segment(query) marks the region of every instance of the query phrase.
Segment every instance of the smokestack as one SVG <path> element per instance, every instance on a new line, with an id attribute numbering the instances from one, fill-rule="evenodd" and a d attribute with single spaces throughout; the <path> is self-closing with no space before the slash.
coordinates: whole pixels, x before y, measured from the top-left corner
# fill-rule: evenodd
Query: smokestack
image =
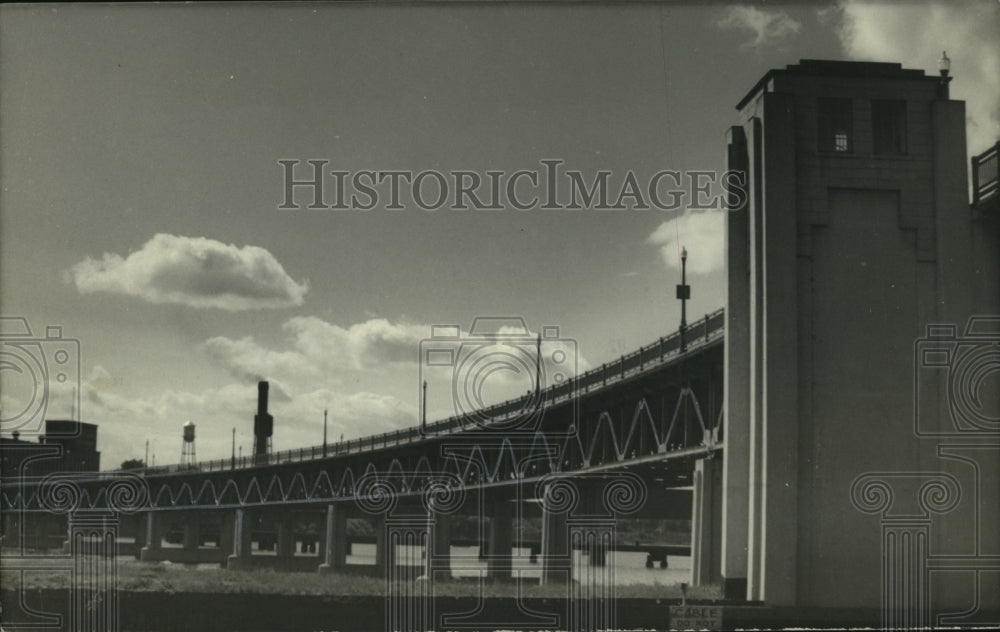
<path id="1" fill-rule="evenodd" d="M 258 406 L 257 413 L 258 415 L 267 414 L 269 383 L 266 381 L 260 381 L 258 384 Z"/>
<path id="2" fill-rule="evenodd" d="M 269 385 L 267 381 L 260 381 L 258 384 L 258 411 L 254 419 L 254 456 L 261 456 L 270 453 L 271 441 L 271 437 L 273 433 L 273 416 L 267 412 L 268 402 L 268 393 Z"/>

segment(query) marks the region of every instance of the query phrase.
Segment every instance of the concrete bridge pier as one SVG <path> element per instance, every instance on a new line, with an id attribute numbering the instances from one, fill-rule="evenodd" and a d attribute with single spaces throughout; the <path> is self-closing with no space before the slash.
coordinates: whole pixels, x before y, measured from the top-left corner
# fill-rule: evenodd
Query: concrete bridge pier
<path id="1" fill-rule="evenodd" d="M 360 506 L 364 514 L 371 521 L 375 534 L 375 564 L 377 572 L 380 576 L 388 578 L 404 578 L 399 573 L 398 546 L 422 547 L 426 545 L 428 533 L 428 520 L 426 511 L 419 503 L 409 502 L 378 509 L 371 507 Z M 420 562 L 414 563 L 410 558 L 413 549 L 407 549 L 404 564 L 407 573 L 423 566 Z M 346 557 L 346 532 L 344 537 L 334 539 L 334 544 L 343 547 Z M 337 506 L 334 510 L 334 520 L 338 519 L 336 515 L 341 509 Z"/>
<path id="2" fill-rule="evenodd" d="M 145 530 L 145 516 L 141 514 L 124 514 L 120 515 L 120 522 L 119 529 L 122 537 L 132 537 L 134 544 L 134 557 L 138 560 L 140 553 L 141 547 L 144 546 Z M 67 540 L 63 546 L 63 552 L 69 552 L 69 544 L 68 539 L 70 531 L 71 525 L 67 524 L 64 531 L 67 535 Z M 119 554 L 123 553 L 123 547 L 119 544 Z"/>
<path id="3" fill-rule="evenodd" d="M 603 497 L 603 484 L 588 483 L 581 486 L 581 509 L 578 513 L 583 514 L 572 521 L 574 528 L 574 539 L 581 547 L 588 560 L 588 565 L 592 567 L 605 567 L 608 550 L 614 543 L 614 535 L 613 531 L 614 519 L 605 505 Z M 600 520 L 603 516 L 608 516 L 610 520 Z"/>
<path id="4" fill-rule="evenodd" d="M 119 523 L 117 515 L 111 512 L 81 512 L 70 515 L 69 528 L 70 554 L 73 559 L 74 573 L 78 580 L 86 577 L 86 581 L 74 581 L 70 593 L 67 621 L 69 629 L 79 632 L 98 632 L 102 630 L 118 630 L 120 623 L 116 566 L 116 545 Z"/>
<path id="5" fill-rule="evenodd" d="M 571 549 L 580 549 L 588 556 L 588 563 L 577 570 L 576 584 L 569 604 L 568 629 L 597 630 L 615 628 L 614 561 L 614 552 L 616 517 L 614 505 L 607 494 L 611 486 L 621 483 L 612 477 L 607 479 L 585 480 L 576 482 L 580 497 L 577 509 L 568 516 L 567 524 Z"/>
<path id="6" fill-rule="evenodd" d="M 200 542 L 200 522 L 198 514 L 192 514 L 185 517 L 183 524 L 183 548 L 187 551 L 195 551 L 199 548 Z"/>
<path id="7" fill-rule="evenodd" d="M 131 534 L 134 539 L 134 559 L 139 560 L 141 555 L 141 551 L 146 545 L 146 517 L 145 513 L 126 516 L 131 528 Z M 69 541 L 71 525 L 67 525 L 67 539 L 63 545 L 63 551 L 68 554 L 70 550 L 70 543 Z"/>
<path id="8" fill-rule="evenodd" d="M 341 570 L 346 566 L 347 544 L 346 518 L 347 518 L 346 508 L 330 503 L 327 507 L 325 525 L 325 536 L 321 541 L 321 549 L 323 562 L 318 566 L 318 573 L 324 574 Z"/>
<path id="9" fill-rule="evenodd" d="M 388 584 L 384 611 L 385 615 L 384 630 L 432 630 L 429 591 L 423 583 L 415 581 L 426 567 L 413 560 L 414 554 L 422 546 L 425 551 L 430 548 L 429 518 L 425 508 L 410 505 L 397 512 L 386 513 L 379 522 L 377 558 Z M 397 547 L 404 547 L 402 560 L 397 560 Z"/>
<path id="10" fill-rule="evenodd" d="M 377 568 L 383 576 L 396 566 L 396 556 L 395 543 L 389 536 L 386 521 L 386 517 L 382 515 L 373 520 L 376 539 L 375 564 Z"/>
<path id="11" fill-rule="evenodd" d="M 487 544 L 487 577 L 493 581 L 509 581 L 512 577 L 513 514 L 514 504 L 507 498 L 503 496 L 498 496 L 488 501 L 488 510 L 490 519 Z"/>
<path id="12" fill-rule="evenodd" d="M 572 532 L 572 544 L 581 549 L 588 559 L 588 565 L 594 567 L 606 567 L 608 551 L 613 548 L 615 518 L 612 510 L 605 502 L 604 494 L 606 482 L 602 481 L 588 481 L 579 483 L 580 495 L 579 509 L 569 522 Z"/>
<path id="13" fill-rule="evenodd" d="M 704 586 L 722 583 L 722 533 L 723 529 L 722 516 L 722 460 L 718 458 L 698 459 L 696 464 L 693 478 L 691 572 L 691 586 Z"/>
<path id="14" fill-rule="evenodd" d="M 5 511 L 2 517 L 3 521 L 3 530 L 4 546 L 8 546 L 12 547 L 19 546 L 19 542 L 21 530 L 21 514 L 18 510 Z"/>
<path id="15" fill-rule="evenodd" d="M 251 567 L 252 547 L 252 515 L 248 510 L 241 508 L 235 510 L 233 534 L 233 541 L 234 547 L 233 552 L 227 559 L 227 568 L 231 570 L 247 570 Z"/>
<path id="16" fill-rule="evenodd" d="M 162 526 L 161 521 L 156 512 L 151 511 L 146 513 L 145 536 L 144 541 L 145 543 L 140 552 L 140 561 L 160 561 L 162 553 Z"/>
<path id="17" fill-rule="evenodd" d="M 452 515 L 433 510 L 433 505 L 428 516 L 428 534 L 426 552 L 426 574 L 435 581 L 448 580 L 452 578 L 450 546 L 451 548 L 452 524 Z"/>
<path id="18" fill-rule="evenodd" d="M 219 537 L 218 548 L 227 556 L 234 554 L 234 542 L 235 514 L 229 511 L 225 511 L 220 518 Z"/>
<path id="19" fill-rule="evenodd" d="M 276 552 L 277 558 L 276 563 L 278 570 L 287 570 L 291 568 L 295 550 L 295 523 L 293 514 L 289 512 L 285 512 L 276 518 L 277 541 Z"/>
<path id="20" fill-rule="evenodd" d="M 550 485 L 545 488 L 542 506 L 542 567 L 541 584 L 547 584 L 568 583 L 572 576 L 572 561 L 567 524 L 567 509 L 559 507 L 554 497 L 554 487 Z"/>
<path id="21" fill-rule="evenodd" d="M 325 560 L 326 550 L 325 528 L 326 512 L 325 507 L 323 511 L 311 513 L 310 516 L 314 517 L 318 526 L 317 535 L 315 544 L 317 557 L 321 564 Z"/>

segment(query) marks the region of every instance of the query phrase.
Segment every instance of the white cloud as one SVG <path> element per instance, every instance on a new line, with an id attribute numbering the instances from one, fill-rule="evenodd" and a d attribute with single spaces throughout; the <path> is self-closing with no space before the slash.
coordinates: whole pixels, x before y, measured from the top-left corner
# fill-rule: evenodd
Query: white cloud
<path id="1" fill-rule="evenodd" d="M 694 212 L 690 211 L 674 219 L 662 223 L 648 238 L 647 242 L 660 246 L 661 255 L 668 268 L 681 270 L 680 252 L 683 247 L 688 250 L 687 271 L 697 274 L 705 274 L 722 269 L 724 263 L 725 231 L 725 212 L 716 210 Z"/>
<path id="2" fill-rule="evenodd" d="M 387 319 L 378 318 L 355 324 L 346 329 L 315 317 L 295 317 L 286 322 L 283 328 L 292 334 L 299 352 L 327 363 L 348 364 L 359 368 L 377 366 L 387 363 L 414 362 L 418 360 L 418 343 L 430 333 L 430 326 L 404 323 L 390 323 Z"/>
<path id="3" fill-rule="evenodd" d="M 879 3 L 848 0 L 841 4 L 843 20 L 838 34 L 846 52 L 852 59 L 901 62 L 906 67 L 924 68 L 936 74 L 936 64 L 944 48 L 953 62 L 951 92 L 953 98 L 967 100 L 967 132 L 970 153 L 979 153 L 1000 139 L 1000 38 L 996 37 L 1000 16 L 1000 4 L 994 0 L 905 3 Z"/>
<path id="4" fill-rule="evenodd" d="M 233 383 L 198 391 L 168 390 L 145 396 L 131 392 L 121 384 L 111 387 L 101 384 L 100 367 L 84 385 L 85 396 L 82 420 L 99 423 L 99 442 L 103 468 L 114 468 L 127 458 L 144 458 L 144 439 L 149 439 L 151 452 L 155 453 L 157 464 L 176 463 L 180 458 L 181 428 L 186 421 L 193 421 L 197 428 L 198 458 L 202 460 L 228 458 L 231 449 L 232 429 L 236 427 L 236 444 L 243 446 L 243 454 L 248 454 L 252 447 L 252 429 L 257 393 L 255 385 Z M 337 441 L 342 434 L 348 439 L 415 425 L 417 421 L 415 403 L 405 402 L 393 396 L 365 391 L 346 393 L 323 387 L 294 391 L 271 380 L 269 411 L 275 418 L 274 450 L 282 450 L 319 445 L 322 441 L 323 411 L 329 409 L 329 441 Z"/>
<path id="5" fill-rule="evenodd" d="M 204 342 L 202 347 L 212 361 L 218 365 L 224 367 L 230 374 L 244 382 L 254 382 L 265 379 L 274 379 L 278 376 L 293 377 L 312 376 L 318 374 L 317 364 L 298 351 L 280 351 L 268 349 L 261 346 L 250 337 L 233 340 L 219 335 Z"/>
<path id="6" fill-rule="evenodd" d="M 484 403 L 491 404 L 522 395 L 534 382 L 536 332 L 500 327 L 491 331 L 500 336 L 499 340 L 470 335 L 468 331 L 462 331 L 459 340 L 443 341 L 438 347 L 459 350 L 455 362 L 446 366 L 418 365 L 421 341 L 430 337 L 432 326 L 390 322 L 385 319 L 372 319 L 345 328 L 315 317 L 294 317 L 282 326 L 290 336 L 287 342 L 277 348 L 264 347 L 251 338 L 233 339 L 218 337 L 206 341 L 203 348 L 213 361 L 241 380 L 278 379 L 297 386 L 294 406 L 339 409 L 343 415 L 373 432 L 417 423 L 413 413 L 419 400 L 419 386 L 422 379 L 429 382 L 429 412 L 431 419 L 455 413 L 455 387 L 477 377 L 488 377 L 481 391 Z M 579 352 L 573 340 L 545 338 L 542 343 L 546 385 L 591 368 L 590 364 Z M 485 374 L 476 373 L 483 365 L 472 366 L 460 360 L 472 353 L 492 370 Z M 346 388 L 366 385 L 364 389 L 349 395 L 329 390 L 331 385 Z M 506 337 L 514 334 L 518 340 L 513 343 Z M 397 395 L 413 405 L 403 405 Z M 303 398 L 314 403 L 304 405 Z"/>
<path id="7" fill-rule="evenodd" d="M 211 360 L 242 381 L 272 380 L 279 379 L 292 383 L 311 381 L 320 376 L 329 383 L 331 372 L 351 370 L 384 369 L 391 365 L 414 365 L 418 360 L 419 341 L 430 333 L 431 327 L 402 323 L 396 324 L 384 319 L 373 319 L 344 328 L 316 317 L 294 317 L 285 322 L 282 329 L 291 337 L 285 349 L 266 348 L 250 337 L 235 339 L 219 336 L 208 340 L 201 346 Z"/>
<path id="8" fill-rule="evenodd" d="M 365 434 L 403 427 L 414 426 L 418 423 L 415 413 L 415 407 L 407 404 L 392 396 L 363 391 L 344 395 L 333 395 L 331 402 L 335 409 L 338 417 L 338 421 L 351 420 L 353 426 L 367 429 Z"/>
<path id="9" fill-rule="evenodd" d="M 234 311 L 265 308 L 277 308 L 301 305 L 309 284 L 294 281 L 269 251 L 256 245 L 240 247 L 201 237 L 186 237 L 167 234 L 157 234 L 139 249 L 126 257 L 106 252 L 101 260 L 88 258 L 72 267 L 68 273 L 81 293 L 108 292 L 137 297 L 155 304 L 181 304 L 197 308 L 216 308 Z"/>
<path id="10" fill-rule="evenodd" d="M 752 31 L 753 38 L 742 44 L 746 47 L 759 47 L 773 45 L 785 38 L 798 32 L 802 25 L 785 11 L 761 9 L 755 6 L 739 5 L 728 7 L 724 15 L 716 21 L 716 25 L 722 28 Z"/>

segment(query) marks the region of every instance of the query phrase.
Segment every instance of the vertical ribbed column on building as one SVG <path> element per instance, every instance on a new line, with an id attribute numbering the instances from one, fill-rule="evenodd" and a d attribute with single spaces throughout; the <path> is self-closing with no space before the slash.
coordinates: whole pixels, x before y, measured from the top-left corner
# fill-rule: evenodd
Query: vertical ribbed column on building
<path id="1" fill-rule="evenodd" d="M 796 160 L 794 99 L 789 94 L 769 93 L 764 95 L 764 157 L 765 167 L 763 248 L 764 268 L 764 318 L 762 324 L 763 381 L 762 396 L 764 433 L 762 437 L 763 511 L 761 563 L 762 597 L 769 605 L 792 605 L 797 604 L 799 528 L 798 520 L 799 438 L 798 282 Z"/>
<path id="2" fill-rule="evenodd" d="M 788 94 L 770 91 L 762 96 L 764 126 L 757 117 L 752 119 L 752 207 L 749 238 L 750 283 L 750 376 L 748 597 L 763 600 L 772 605 L 796 604 L 798 535 L 799 375 L 797 337 L 799 319 L 796 205 L 796 163 L 793 98 Z M 727 447 L 737 438 L 726 435 Z"/>
<path id="3" fill-rule="evenodd" d="M 746 132 L 741 125 L 730 129 L 728 143 L 728 169 L 742 175 L 745 196 L 736 198 L 726 214 L 726 239 L 725 258 L 727 274 L 725 314 L 726 318 L 724 353 L 725 388 L 723 428 L 724 441 L 721 522 L 724 530 L 721 547 L 721 571 L 725 596 L 730 599 L 745 599 L 747 595 L 747 542 L 749 527 L 749 498 L 750 420 L 750 218 L 752 195 L 749 149 Z"/>
<path id="4" fill-rule="evenodd" d="M 748 392 L 746 444 L 748 448 L 748 467 L 747 488 L 748 510 L 746 546 L 747 572 L 747 600 L 762 600 L 761 566 L 762 562 L 763 470 L 763 376 L 764 368 L 762 348 L 763 343 L 762 322 L 764 315 L 763 244 L 764 205 L 763 186 L 763 128 L 761 118 L 755 116 L 750 119 L 751 204 L 748 214 L 748 328 L 747 344 L 748 360 Z M 726 445 L 739 443 L 740 437 L 726 434 Z M 739 375 L 730 375 L 730 379 L 739 379 Z"/>

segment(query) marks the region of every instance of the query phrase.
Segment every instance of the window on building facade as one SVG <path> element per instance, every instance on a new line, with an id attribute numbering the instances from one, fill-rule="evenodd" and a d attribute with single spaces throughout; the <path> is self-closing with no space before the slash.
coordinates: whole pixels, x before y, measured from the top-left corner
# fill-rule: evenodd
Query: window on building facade
<path id="1" fill-rule="evenodd" d="M 852 129 L 853 125 L 852 104 L 851 99 L 835 98 L 820 98 L 817 105 L 818 115 L 817 121 L 818 127 L 818 150 L 829 152 L 850 152 L 854 150 Z"/>
<path id="2" fill-rule="evenodd" d="M 907 153 L 906 134 L 906 102 L 901 100 L 876 100 L 871 103 L 873 146 L 873 153 L 877 155 L 901 155 Z"/>

